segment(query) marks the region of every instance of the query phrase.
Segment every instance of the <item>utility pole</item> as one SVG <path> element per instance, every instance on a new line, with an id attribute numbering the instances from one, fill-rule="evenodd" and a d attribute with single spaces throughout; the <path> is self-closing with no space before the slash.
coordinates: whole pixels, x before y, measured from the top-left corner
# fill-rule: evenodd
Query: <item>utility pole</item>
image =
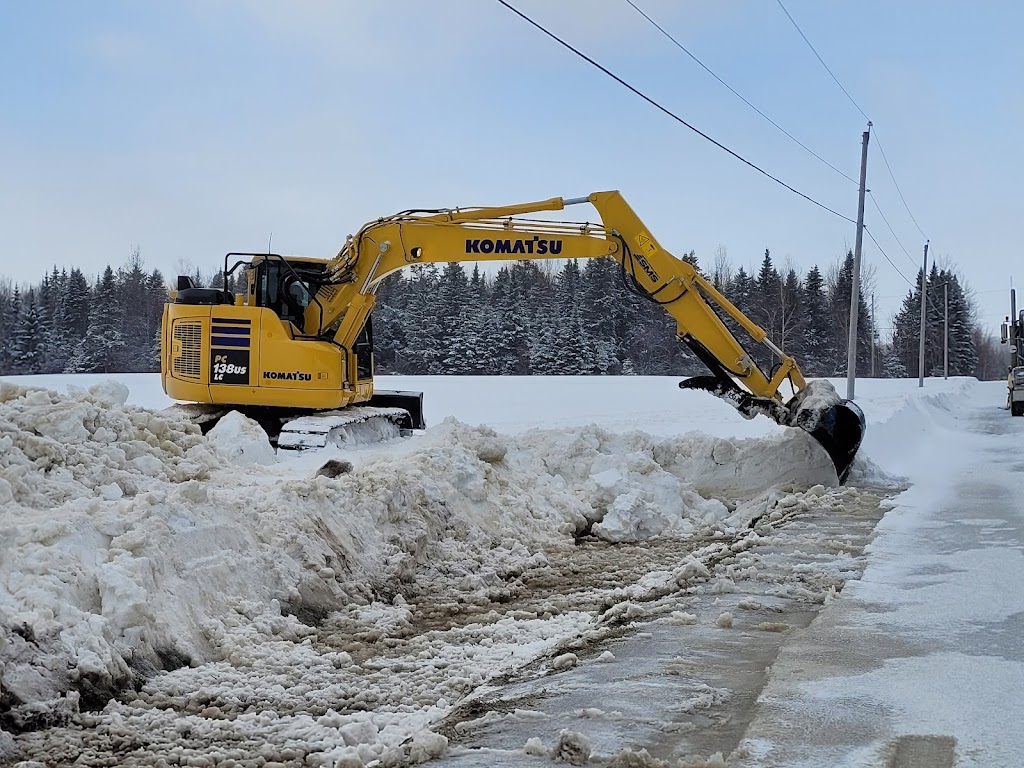
<path id="1" fill-rule="evenodd" d="M 1010 292 L 1011 312 L 1009 319 L 1009 331 L 1010 353 L 1009 367 L 1012 368 L 1024 363 L 1024 310 L 1019 317 L 1017 314 L 1015 289 L 1011 288 Z"/>
<path id="2" fill-rule="evenodd" d="M 875 321 L 875 298 L 872 292 L 871 301 L 871 363 L 870 374 L 873 379 L 876 375 L 875 364 L 875 332 L 876 328 Z"/>
<path id="3" fill-rule="evenodd" d="M 949 341 L 948 318 L 948 281 L 943 284 L 944 290 L 944 379 L 948 379 L 948 351 Z"/>
<path id="4" fill-rule="evenodd" d="M 871 122 L 867 124 L 868 129 L 862 133 L 862 153 L 860 175 L 858 213 L 852 281 L 848 349 L 847 399 L 854 400 L 855 380 L 856 376 L 857 330 L 859 311 L 859 296 L 860 268 L 864 222 L 864 214 L 866 186 L 866 171 Z"/>
<path id="5" fill-rule="evenodd" d="M 926 316 L 927 268 L 927 255 L 930 241 L 926 241 L 924 248 L 924 258 L 922 270 L 921 287 L 921 310 L 920 329 L 919 352 L 919 388 L 924 387 L 924 372 L 925 340 Z"/>

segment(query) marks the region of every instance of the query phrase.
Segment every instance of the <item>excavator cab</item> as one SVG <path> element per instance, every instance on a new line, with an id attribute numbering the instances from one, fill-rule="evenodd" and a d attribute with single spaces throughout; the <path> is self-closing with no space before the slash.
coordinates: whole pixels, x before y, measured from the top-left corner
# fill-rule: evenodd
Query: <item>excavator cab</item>
<path id="1" fill-rule="evenodd" d="M 251 305 L 270 309 L 284 321 L 290 322 L 298 331 L 299 335 L 317 335 L 321 329 L 306 329 L 306 308 L 315 301 L 315 295 L 323 281 L 325 263 L 309 259 L 285 258 L 272 253 L 255 257 L 246 266 L 249 300 Z"/>

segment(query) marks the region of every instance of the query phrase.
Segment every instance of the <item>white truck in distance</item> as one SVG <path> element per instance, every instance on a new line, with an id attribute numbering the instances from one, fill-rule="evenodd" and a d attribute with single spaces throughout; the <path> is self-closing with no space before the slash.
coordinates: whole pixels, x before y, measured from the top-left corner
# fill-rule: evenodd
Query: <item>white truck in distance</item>
<path id="1" fill-rule="evenodd" d="M 1008 406 L 1013 416 L 1024 416 L 1024 366 L 1016 366 L 1010 370 L 1008 378 Z"/>
<path id="2" fill-rule="evenodd" d="M 1007 406 L 1013 416 L 1024 416 L 1024 310 L 1017 312 L 1015 289 L 1010 289 L 1010 296 L 1011 313 L 1001 327 L 1001 343 L 1009 345 L 1010 356 L 1008 370 L 1008 383 Z"/>

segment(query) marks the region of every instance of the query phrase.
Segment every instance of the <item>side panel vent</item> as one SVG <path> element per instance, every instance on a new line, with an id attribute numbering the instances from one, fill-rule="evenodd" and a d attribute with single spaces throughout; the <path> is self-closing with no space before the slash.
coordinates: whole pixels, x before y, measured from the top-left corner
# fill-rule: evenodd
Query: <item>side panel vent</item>
<path id="1" fill-rule="evenodd" d="M 201 381 L 202 339 L 202 321 L 179 321 L 174 324 L 173 331 L 172 363 L 174 375 L 197 382 Z"/>

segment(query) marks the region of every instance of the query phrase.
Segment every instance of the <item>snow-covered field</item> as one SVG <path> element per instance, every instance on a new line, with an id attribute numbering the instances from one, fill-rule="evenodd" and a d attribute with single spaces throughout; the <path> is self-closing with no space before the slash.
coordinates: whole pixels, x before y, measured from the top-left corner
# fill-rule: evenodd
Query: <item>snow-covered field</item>
<path id="1" fill-rule="evenodd" d="M 526 670 L 545 675 L 573 667 L 623 626 L 660 616 L 684 627 L 690 620 L 672 601 L 722 582 L 721 565 L 732 581 L 757 567 L 739 557 L 804 511 L 825 510 L 838 516 L 859 498 L 857 488 L 899 493 L 909 478 L 915 504 L 928 503 L 929 438 L 967 400 L 987 398 L 999 406 L 1002 389 L 972 380 L 873 380 L 859 381 L 857 398 L 868 418 L 867 438 L 849 481 L 856 489 L 839 489 L 828 457 L 806 434 L 759 419 L 747 421 L 706 393 L 681 391 L 671 378 L 382 377 L 379 387 L 425 391 L 427 432 L 388 444 L 277 459 L 253 424 L 227 418 L 207 437 L 173 414 L 155 375 L 76 376 L 8 378 L 0 385 L 0 762 L 24 759 L 49 764 L 205 764 L 382 765 L 414 763 L 446 753 L 445 721 L 474 697 Z M 849 552 L 830 553 L 806 599 L 821 602 L 864 566 L 849 567 Z M 318 466 L 332 456 L 353 465 L 337 477 L 317 476 Z"/>

